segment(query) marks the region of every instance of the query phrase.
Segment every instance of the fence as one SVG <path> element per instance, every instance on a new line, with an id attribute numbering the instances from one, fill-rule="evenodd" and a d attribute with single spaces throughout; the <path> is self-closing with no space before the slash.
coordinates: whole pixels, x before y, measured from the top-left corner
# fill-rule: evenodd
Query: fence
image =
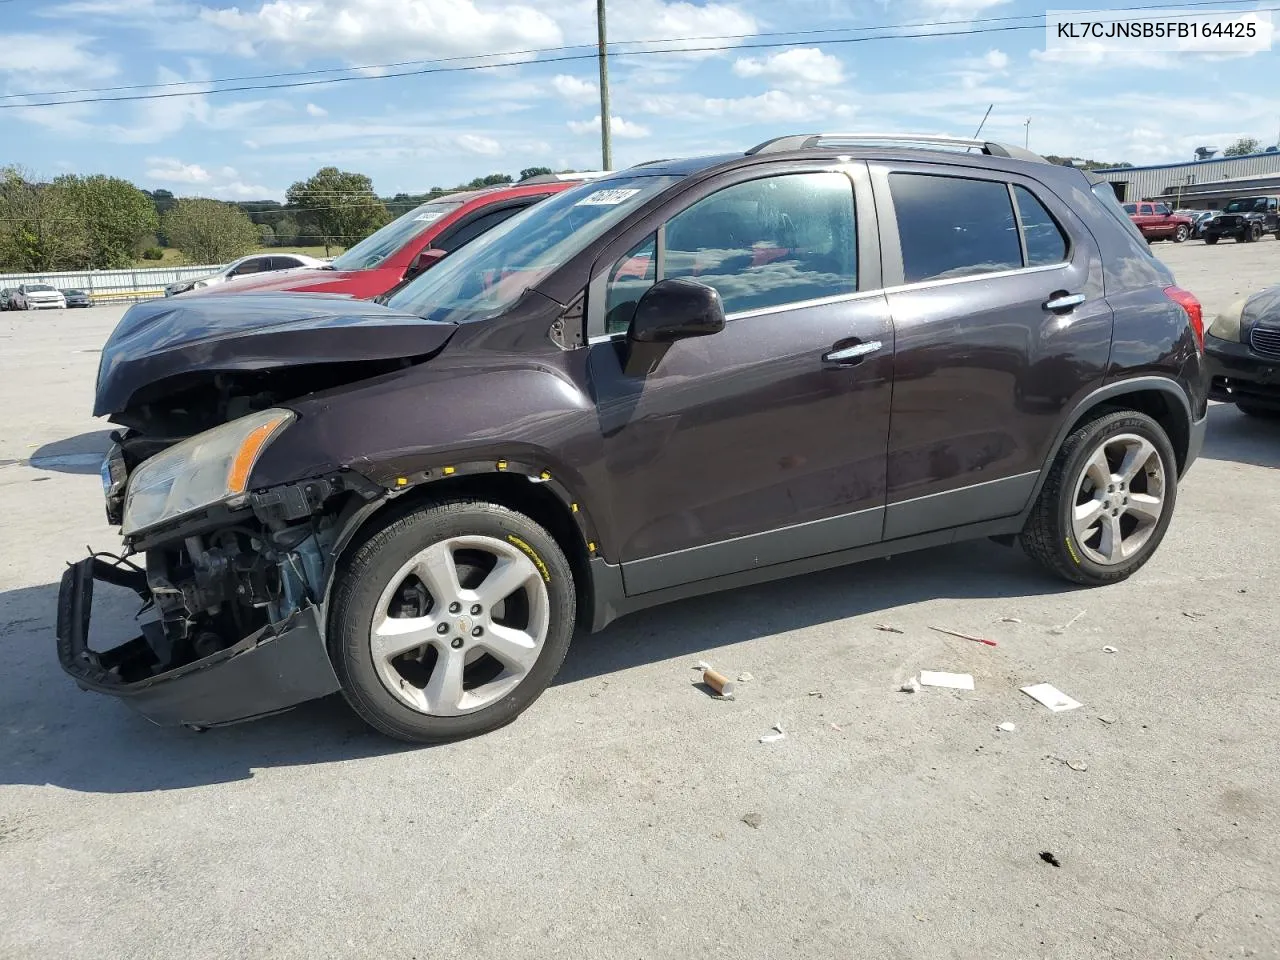
<path id="1" fill-rule="evenodd" d="M 24 283 L 44 283 L 59 289 L 80 289 L 88 293 L 94 303 L 134 302 L 163 296 L 165 287 L 175 282 L 203 277 L 221 269 L 221 265 L 167 267 L 32 274 L 12 274 L 0 273 L 0 288 L 15 288 Z"/>

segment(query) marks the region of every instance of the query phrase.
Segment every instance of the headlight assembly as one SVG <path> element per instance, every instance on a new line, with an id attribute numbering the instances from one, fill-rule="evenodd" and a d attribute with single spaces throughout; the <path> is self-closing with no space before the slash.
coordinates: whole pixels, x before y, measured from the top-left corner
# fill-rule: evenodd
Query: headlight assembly
<path id="1" fill-rule="evenodd" d="M 1247 299 L 1240 299 L 1216 316 L 1209 328 L 1208 333 L 1217 338 L 1233 342 L 1240 342 L 1240 332 L 1242 315 Z"/>
<path id="2" fill-rule="evenodd" d="M 123 515 L 122 532 L 126 536 L 218 503 L 234 508 L 244 501 L 251 471 L 261 453 L 296 417 L 290 410 L 267 409 L 227 423 L 178 443 L 142 463 L 129 479 Z"/>

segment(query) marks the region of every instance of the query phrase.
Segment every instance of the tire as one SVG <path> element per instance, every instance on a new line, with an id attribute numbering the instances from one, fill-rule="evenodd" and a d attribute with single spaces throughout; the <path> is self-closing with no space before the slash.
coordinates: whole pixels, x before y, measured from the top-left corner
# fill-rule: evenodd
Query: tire
<path id="1" fill-rule="evenodd" d="M 1262 224 L 1255 223 L 1248 226 L 1245 231 L 1245 236 L 1246 242 L 1256 242 L 1261 240 L 1263 236 Z"/>
<path id="2" fill-rule="evenodd" d="M 1216 235 L 1205 235 L 1204 240 L 1205 244 L 1209 245 L 1213 245 L 1217 243 L 1220 238 Z"/>
<path id="3" fill-rule="evenodd" d="M 1096 587 L 1125 580 L 1147 562 L 1165 535 L 1177 501 L 1177 460 L 1167 435 L 1157 422 L 1143 413 L 1127 410 L 1105 413 L 1077 428 L 1063 443 L 1020 537 L 1024 551 L 1047 569 L 1070 582 Z M 1119 481 L 1117 471 L 1131 450 L 1139 450 L 1143 441 L 1151 447 L 1149 453 L 1142 454 L 1130 479 L 1131 489 L 1113 483 L 1114 492 L 1107 492 L 1096 486 L 1089 490 L 1095 471 L 1087 469 L 1099 451 L 1104 451 L 1110 479 Z M 1083 496 L 1087 502 L 1115 503 L 1119 516 L 1102 509 L 1095 525 L 1082 537 L 1072 519 Z M 1102 554 L 1108 552 L 1107 530 L 1120 529 L 1120 548 L 1109 561 Z M 1149 517 L 1150 500 L 1160 500 L 1158 516 L 1152 520 L 1141 520 L 1136 508 L 1142 502 L 1142 515 Z M 1159 482 L 1143 466 L 1150 468 L 1154 458 L 1158 458 Z"/>
<path id="4" fill-rule="evenodd" d="M 1172 237 L 1173 243 L 1182 243 L 1189 239 L 1190 235 L 1190 230 L 1188 226 L 1184 225 L 1179 225 L 1176 229 Z"/>
<path id="5" fill-rule="evenodd" d="M 1236 406 L 1243 413 L 1254 418 L 1274 420 L 1280 419 L 1280 409 L 1243 402 L 1237 401 Z"/>
<path id="6" fill-rule="evenodd" d="M 346 701 L 370 726 L 387 736 L 416 743 L 434 743 L 480 735 L 510 723 L 539 697 L 557 673 L 568 650 L 576 622 L 576 592 L 571 567 L 555 540 L 540 526 L 520 513 L 490 502 L 460 499 L 439 502 L 393 517 L 354 550 L 339 568 L 329 613 L 328 649 Z M 447 607 L 427 581 L 463 585 L 458 598 L 467 605 L 496 596 L 503 589 L 492 576 L 504 569 L 513 579 L 525 572 L 526 579 L 477 615 L 474 607 Z M 386 652 L 375 656 L 375 616 L 386 624 L 427 613 L 421 631 L 398 627 L 382 632 Z M 495 649 L 518 650 L 519 660 L 501 660 L 488 649 Z M 403 653 L 388 654 L 420 636 L 425 642 Z M 423 580 L 407 569 L 423 556 Z M 449 683 L 452 671 L 440 672 L 447 663 L 457 668 L 456 683 Z M 528 647 L 514 644 L 510 637 L 533 642 Z M 453 578 L 442 573 L 445 556 Z M 442 624 L 449 629 L 443 636 L 436 632 Z"/>

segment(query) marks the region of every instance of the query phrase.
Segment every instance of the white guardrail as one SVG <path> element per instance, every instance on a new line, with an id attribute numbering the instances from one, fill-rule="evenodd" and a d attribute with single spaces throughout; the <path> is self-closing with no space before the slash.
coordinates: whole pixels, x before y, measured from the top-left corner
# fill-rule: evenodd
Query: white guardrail
<path id="1" fill-rule="evenodd" d="M 0 273 L 0 289 L 15 288 L 24 283 L 44 283 L 61 290 L 78 289 L 87 292 L 95 304 L 119 302 L 135 302 L 164 296 L 164 287 L 176 282 L 206 276 L 221 269 L 222 265 L 186 266 L 86 271 L 19 274 Z"/>

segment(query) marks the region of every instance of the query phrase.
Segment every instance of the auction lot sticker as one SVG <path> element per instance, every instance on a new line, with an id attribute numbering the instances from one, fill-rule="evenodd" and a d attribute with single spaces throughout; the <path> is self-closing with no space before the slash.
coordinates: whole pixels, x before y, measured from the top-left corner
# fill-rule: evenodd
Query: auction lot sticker
<path id="1" fill-rule="evenodd" d="M 603 189 L 595 191 L 577 202 L 576 206 L 591 205 L 617 205 L 622 203 L 640 192 L 639 188 L 617 188 L 613 189 Z"/>
<path id="2" fill-rule="evenodd" d="M 1273 34 L 1272 13 L 1268 10 L 1240 11 L 1203 11 L 1136 9 L 1130 11 L 1110 10 L 1051 10 L 1046 12 L 1046 51 L 1098 55 L 1112 52 L 1251 53 L 1271 50 Z"/>

